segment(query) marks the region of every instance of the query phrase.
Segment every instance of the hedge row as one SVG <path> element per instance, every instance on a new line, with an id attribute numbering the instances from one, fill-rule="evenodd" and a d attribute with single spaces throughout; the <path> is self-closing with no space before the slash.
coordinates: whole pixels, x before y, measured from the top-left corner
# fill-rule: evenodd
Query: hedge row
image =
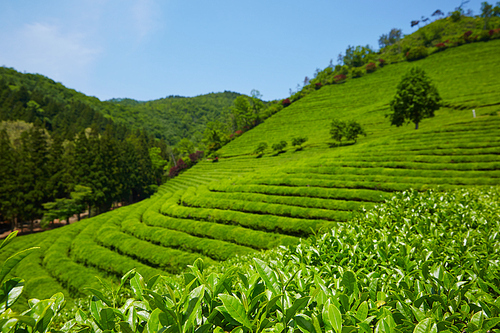
<path id="1" fill-rule="evenodd" d="M 100 288 L 100 285 L 95 276 L 100 274 L 96 270 L 90 267 L 85 267 L 73 261 L 69 256 L 69 252 L 72 242 L 77 236 L 87 225 L 88 225 L 87 220 L 65 227 L 64 232 L 59 232 L 53 241 L 50 246 L 45 252 L 43 258 L 43 266 L 65 289 L 69 290 L 73 297 L 79 297 L 83 296 L 82 292 L 84 287 Z"/>
<path id="2" fill-rule="evenodd" d="M 496 170 L 500 169 L 500 162 L 469 163 L 432 163 L 388 161 L 374 162 L 344 161 L 342 160 L 336 160 L 323 162 L 331 167 L 350 167 L 373 168 L 381 168 L 409 169 L 432 170 L 448 170 L 467 171 L 490 170 Z"/>
<path id="3" fill-rule="evenodd" d="M 165 228 L 184 232 L 194 236 L 205 237 L 229 242 L 256 249 L 269 249 L 281 245 L 294 245 L 298 243 L 298 238 L 295 237 L 253 230 L 238 226 L 228 225 L 224 225 L 208 222 L 198 221 L 187 219 L 181 219 L 165 216 L 157 212 L 150 210 L 144 214 L 144 223 L 150 226 Z"/>
<path id="4" fill-rule="evenodd" d="M 142 222 L 142 211 L 154 212 L 158 213 L 159 209 L 163 202 L 169 199 L 174 193 L 167 193 L 143 207 L 146 209 L 136 210 L 136 214 L 131 214 L 120 224 L 123 231 L 133 235 L 143 240 L 147 240 L 165 247 L 177 248 L 183 251 L 200 253 L 215 260 L 226 260 L 230 257 L 236 255 L 243 255 L 255 252 L 251 248 L 224 241 L 205 238 L 203 234 L 200 238 L 181 231 L 169 230 L 164 228 L 154 227 L 150 227 Z M 137 213 L 140 212 L 140 219 Z"/>
<path id="5" fill-rule="evenodd" d="M 235 255 L 246 255 L 255 251 L 250 248 L 219 240 L 198 237 L 190 235 L 184 232 L 166 229 L 165 228 L 148 226 L 136 220 L 128 219 L 122 223 L 122 230 L 139 238 L 165 247 L 169 247 L 179 249 L 183 251 L 194 252 L 199 253 L 215 260 L 222 261 L 234 256 Z"/>
<path id="6" fill-rule="evenodd" d="M 97 234 L 97 242 L 108 248 L 115 250 L 119 253 L 135 259 L 146 265 L 158 268 L 169 272 L 175 274 L 179 273 L 184 270 L 187 266 L 193 263 L 197 258 L 202 257 L 207 265 L 214 264 L 212 260 L 201 255 L 155 245 L 146 241 L 140 240 L 130 235 L 121 232 L 118 225 L 109 222 L 100 228 Z"/>
<path id="7" fill-rule="evenodd" d="M 461 178 L 500 178 L 500 170 L 484 171 L 472 171 L 464 172 L 452 170 L 426 170 L 404 169 L 392 169 L 380 167 L 372 168 L 342 167 L 344 168 L 325 166 L 311 166 L 305 167 L 301 167 L 287 168 L 285 171 L 295 173 L 305 173 L 328 174 L 334 174 L 369 175 L 378 175 L 404 177 L 416 177 L 439 178 L 452 178 L 456 177 Z"/>
<path id="8" fill-rule="evenodd" d="M 227 192 L 233 192 L 256 193 L 274 195 L 293 196 L 329 199 L 333 199 L 350 201 L 373 202 L 381 202 L 391 197 L 391 193 L 381 191 L 369 190 L 358 190 L 312 187 L 286 186 L 260 185 L 258 184 L 238 184 L 227 187 Z"/>
<path id="9" fill-rule="evenodd" d="M 433 163 L 475 163 L 496 162 L 500 162 L 500 155 L 496 154 L 466 155 L 454 155 L 450 156 L 440 155 L 435 156 L 429 155 L 417 155 L 409 153 L 401 154 L 396 152 L 393 154 L 384 153 L 383 157 L 379 154 L 377 155 L 359 154 L 350 154 L 342 155 L 342 161 L 345 162 L 353 161 L 368 162 L 383 162 L 387 161 L 398 162 Z"/>
<path id="10" fill-rule="evenodd" d="M 293 206 L 297 206 L 309 208 L 315 208 L 333 210 L 355 211 L 360 209 L 363 207 L 367 208 L 372 207 L 374 203 L 354 201 L 336 200 L 315 198 L 303 197 L 293 197 L 269 195 L 254 193 L 231 192 L 232 185 L 225 183 L 211 183 L 207 188 L 211 191 L 210 196 L 217 200 L 220 198 L 225 199 L 251 201 L 263 202 L 279 204 Z"/>
<path id="11" fill-rule="evenodd" d="M 94 237 L 100 228 L 104 220 L 94 218 L 89 220 L 88 226 L 76 236 L 71 246 L 71 257 L 77 261 L 87 265 L 92 266 L 103 272 L 113 275 L 120 278 L 130 270 L 134 268 L 147 279 L 157 274 L 163 274 L 162 271 L 145 265 L 128 257 L 120 255 L 112 250 L 96 244 Z M 134 206 L 127 206 L 112 212 L 101 215 L 111 219 L 121 219 L 128 214 Z M 108 221 L 103 223 L 110 223 Z"/>
<path id="12" fill-rule="evenodd" d="M 281 233 L 300 237 L 304 237 L 317 232 L 322 229 L 330 227 L 337 224 L 335 222 L 290 218 L 271 215 L 262 215 L 215 209 L 202 209 L 186 207 L 175 204 L 169 206 L 164 211 L 165 205 L 162 208 L 162 213 L 177 218 L 192 219 L 232 225 L 237 225 L 261 231 Z"/>
<path id="13" fill-rule="evenodd" d="M 341 211 L 321 209 L 315 209 L 261 202 L 238 200 L 231 199 L 213 198 L 205 186 L 205 191 L 201 193 L 196 193 L 196 188 L 191 188 L 186 191 L 181 198 L 181 204 L 185 206 L 201 208 L 209 208 L 260 214 L 268 214 L 278 216 L 309 219 L 319 219 L 331 221 L 337 221 L 344 222 L 351 218 L 351 213 L 346 211 Z"/>
<path id="14" fill-rule="evenodd" d="M 458 148 L 452 149 L 454 148 L 442 149 L 415 149 L 409 151 L 411 152 L 415 152 L 421 155 L 473 155 L 494 154 L 498 154 L 499 146 L 482 148 L 460 149 Z M 401 154 L 402 149 L 396 149 L 392 150 L 385 150 L 384 153 L 386 153 L 394 151 L 394 154 Z"/>
<path id="15" fill-rule="evenodd" d="M 410 189 L 414 189 L 420 191 L 425 190 L 429 188 L 429 183 L 420 184 L 416 183 L 403 183 L 360 181 L 330 180 L 331 179 L 314 179 L 310 178 L 306 179 L 300 178 L 295 178 L 292 176 L 284 176 L 281 178 L 264 178 L 254 179 L 249 182 L 249 184 L 262 185 L 269 185 L 309 187 L 332 188 L 359 190 L 371 190 L 389 192 L 404 191 Z M 451 190 L 457 188 L 457 186 L 445 184 L 441 186 L 441 188 Z M 372 197 L 369 193 L 367 197 Z"/>
<path id="16" fill-rule="evenodd" d="M 415 187 L 427 185 L 425 184 L 442 185 L 494 185 L 498 184 L 498 180 L 494 178 L 466 178 L 456 177 L 450 178 L 440 177 L 442 178 L 434 177 L 423 177 L 403 176 L 405 177 L 373 174 L 365 174 L 361 175 L 353 174 L 326 174 L 304 173 L 284 173 L 281 177 L 291 177 L 305 179 L 317 179 L 330 181 L 331 180 L 341 180 L 350 182 L 367 183 L 373 183 L 377 184 L 382 183 L 399 183 L 416 184 Z"/>
<path id="17" fill-rule="evenodd" d="M 380 147 L 385 150 L 386 146 L 389 149 L 399 148 L 406 151 L 417 150 L 421 147 L 425 147 L 425 149 L 472 149 L 485 148 L 498 147 L 500 142 L 491 138 L 491 135 L 496 135 L 496 133 L 485 135 L 484 139 L 481 135 L 475 135 L 463 141 L 459 140 L 436 140 L 436 138 L 429 138 L 428 140 L 420 139 L 400 139 L 399 142 L 393 140 L 382 142 L 377 142 L 369 146 L 370 148 L 375 147 Z M 390 143 L 392 147 L 387 146 L 387 143 Z"/>

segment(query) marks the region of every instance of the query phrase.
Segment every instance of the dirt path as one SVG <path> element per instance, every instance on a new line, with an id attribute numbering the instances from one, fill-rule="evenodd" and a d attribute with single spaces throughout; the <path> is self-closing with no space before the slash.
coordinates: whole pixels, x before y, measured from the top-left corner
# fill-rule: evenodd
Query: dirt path
<path id="1" fill-rule="evenodd" d="M 42 229 L 40 225 L 40 220 L 35 220 L 34 224 L 33 233 L 36 233 L 54 229 L 62 226 L 66 225 L 66 221 L 60 221 L 56 219 L 54 222 L 49 225 L 46 229 Z M 14 230 L 18 230 L 18 236 L 26 235 L 32 233 L 30 227 L 31 226 L 25 226 L 22 230 L 18 228 Z M 9 230 L 0 234 L 0 240 L 5 238 L 13 231 Z M 72 224 L 79 221 L 77 215 L 75 215 L 69 219 L 69 223 Z M 80 215 L 81 220 L 88 217 L 88 213 L 87 211 Z"/>

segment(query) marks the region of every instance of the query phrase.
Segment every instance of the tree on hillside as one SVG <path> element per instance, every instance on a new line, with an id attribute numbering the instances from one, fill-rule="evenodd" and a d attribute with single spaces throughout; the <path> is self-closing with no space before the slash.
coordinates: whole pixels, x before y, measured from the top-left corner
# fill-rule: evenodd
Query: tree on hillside
<path id="1" fill-rule="evenodd" d="M 374 54 L 374 52 L 369 45 L 364 46 L 348 46 L 345 56 L 343 58 L 343 63 L 350 67 L 359 67 L 364 65 L 370 59 L 370 55 Z"/>
<path id="2" fill-rule="evenodd" d="M 272 149 L 277 153 L 279 153 L 283 152 L 287 145 L 287 142 L 284 140 L 283 140 L 278 143 L 276 143 L 272 145 Z"/>
<path id="3" fill-rule="evenodd" d="M 240 130 L 244 131 L 249 129 L 257 125 L 260 121 L 260 112 L 264 105 L 261 99 L 262 96 L 259 91 L 254 89 L 251 93 L 251 97 L 241 95 L 236 98 L 232 107 L 231 106 L 232 124 L 232 128 L 233 132 Z"/>
<path id="4" fill-rule="evenodd" d="M 353 120 L 351 120 L 346 123 L 345 134 L 346 140 L 353 141 L 356 143 L 357 141 L 358 136 L 363 135 L 366 137 L 366 133 L 361 125 L 357 122 Z"/>
<path id="5" fill-rule="evenodd" d="M 487 2 L 482 2 L 481 5 L 481 17 L 484 18 L 484 24 L 483 28 L 485 31 L 488 27 L 488 24 L 490 19 L 493 15 L 493 5 L 492 5 Z"/>
<path id="6" fill-rule="evenodd" d="M 414 122 L 416 130 L 418 126 L 422 119 L 428 118 L 434 116 L 434 112 L 440 108 L 440 103 L 441 99 L 437 90 L 422 68 L 414 67 L 405 74 L 398 85 L 396 94 L 390 105 L 393 112 L 387 116 L 391 119 L 391 125 L 401 126 L 405 123 Z"/>
<path id="7" fill-rule="evenodd" d="M 399 43 L 402 37 L 402 31 L 403 30 L 394 28 L 388 33 L 390 34 L 382 34 L 379 38 L 379 47 L 382 48 Z"/>
<path id="8" fill-rule="evenodd" d="M 345 127 L 346 125 L 344 121 L 337 119 L 333 119 L 332 124 L 331 122 L 330 134 L 333 140 L 340 142 L 338 143 L 340 144 L 343 137 L 344 137 L 344 133 Z"/>
<path id="9" fill-rule="evenodd" d="M 332 138 L 340 144 L 343 137 L 347 140 L 357 142 L 358 136 L 362 135 L 366 136 L 365 132 L 361 125 L 357 121 L 353 120 L 345 121 L 337 119 L 333 119 L 330 130 L 330 134 Z"/>
<path id="10" fill-rule="evenodd" d="M 260 142 L 254 151 L 254 154 L 258 154 L 256 155 L 261 156 L 268 147 L 268 143 L 266 142 Z"/>

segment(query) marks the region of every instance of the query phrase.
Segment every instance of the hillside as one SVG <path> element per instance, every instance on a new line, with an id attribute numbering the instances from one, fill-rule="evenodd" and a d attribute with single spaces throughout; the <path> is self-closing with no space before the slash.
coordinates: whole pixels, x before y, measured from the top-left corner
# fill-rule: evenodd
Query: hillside
<path id="1" fill-rule="evenodd" d="M 142 102 L 129 99 L 115 99 L 108 101 L 101 101 L 94 97 L 87 96 L 39 74 L 23 74 L 10 68 L 0 67 L 0 121 L 13 120 L 23 120 L 27 122 L 34 122 L 37 118 L 47 123 L 50 130 L 61 132 L 69 139 L 76 133 L 87 127 L 94 127 L 104 130 L 107 124 L 113 123 L 121 125 L 133 130 L 140 129 L 145 129 L 148 134 L 165 140 L 171 145 L 175 145 L 183 138 L 188 138 L 196 145 L 200 144 L 207 123 L 213 121 L 220 121 L 225 122 L 228 116 L 230 107 L 239 94 L 231 92 L 213 93 L 192 97 L 172 96 L 151 101 Z M 37 103 L 37 109 L 27 106 L 28 101 L 33 101 Z M 24 103 L 23 108 L 19 106 Z"/>
<path id="2" fill-rule="evenodd" d="M 373 207 L 392 197 L 394 191 L 435 189 L 440 190 L 482 186 L 487 187 L 500 184 L 500 94 L 500 57 L 500 39 L 484 43 L 474 43 L 440 52 L 414 63 L 403 62 L 382 68 L 371 74 L 336 85 L 325 86 L 297 101 L 222 148 L 219 162 L 204 161 L 162 186 L 152 198 L 57 230 L 17 238 L 1 255 L 1 261 L 12 253 L 30 246 L 40 246 L 41 250 L 22 262 L 13 273 L 27 280 L 25 297 L 48 298 L 58 290 L 74 297 L 84 295 L 83 286 L 100 286 L 94 275 L 115 282 L 134 266 L 146 279 L 158 273 L 177 274 L 199 257 L 208 265 L 238 255 L 250 254 L 280 245 L 298 244 L 299 239 L 349 221 L 357 210 Z M 446 106 L 437 111 L 436 116 L 422 122 L 418 131 L 413 126 L 391 127 L 386 116 L 397 83 L 408 68 L 416 65 L 423 67 L 435 83 Z M 356 144 L 337 146 L 329 137 L 329 126 L 333 118 L 359 120 L 369 135 L 360 138 Z M 259 159 L 252 153 L 259 142 L 266 141 L 271 144 L 297 136 L 309 136 L 301 151 L 289 147 L 283 154 L 274 154 L 269 150 Z M 476 110 L 476 118 L 472 117 L 472 109 Z"/>
<path id="3" fill-rule="evenodd" d="M 230 113 L 230 108 L 235 100 L 240 94 L 232 92 L 226 91 L 222 93 L 212 93 L 193 97 L 171 96 L 147 102 L 142 102 L 126 99 L 119 99 L 111 100 L 105 103 L 117 104 L 118 108 L 109 108 L 103 112 L 110 116 L 116 121 L 125 123 L 131 126 L 136 126 L 140 124 L 150 133 L 159 138 L 165 138 L 169 144 L 174 145 L 182 138 L 188 138 L 196 145 L 200 144 L 203 137 L 203 133 L 208 123 L 213 121 L 226 122 Z"/>

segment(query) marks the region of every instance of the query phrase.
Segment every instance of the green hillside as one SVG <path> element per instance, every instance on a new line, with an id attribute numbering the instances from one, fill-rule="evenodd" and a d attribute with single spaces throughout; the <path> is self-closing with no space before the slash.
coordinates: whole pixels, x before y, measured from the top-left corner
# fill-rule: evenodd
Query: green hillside
<path id="1" fill-rule="evenodd" d="M 200 144 L 203 137 L 203 133 L 206 127 L 209 122 L 217 121 L 225 123 L 228 119 L 230 112 L 230 108 L 235 100 L 240 94 L 232 92 L 226 91 L 222 93 L 212 93 L 193 97 L 171 96 L 151 101 L 143 102 L 127 99 L 116 99 L 105 102 L 108 104 L 114 104 L 118 106 L 104 110 L 104 113 L 112 117 L 115 121 L 126 124 L 133 127 L 141 124 L 149 133 L 154 135 L 159 138 L 165 138 L 169 144 L 174 145 L 183 138 L 188 138 L 196 145 Z"/>
<path id="2" fill-rule="evenodd" d="M 242 255 L 284 244 L 297 244 L 299 239 L 350 220 L 353 211 L 371 207 L 392 197 L 394 191 L 456 188 L 499 185 L 500 173 L 500 94 L 500 59 L 498 55 L 500 40 L 476 43 L 438 53 L 416 63 L 400 63 L 386 67 L 362 78 L 349 80 L 346 84 L 326 86 L 289 106 L 252 130 L 231 142 L 220 151 L 221 157 L 218 163 L 205 161 L 163 185 L 155 196 L 139 203 L 53 231 L 18 238 L 2 257 L 28 246 L 39 245 L 42 249 L 16 268 L 15 275 L 27 279 L 28 297 L 48 297 L 58 290 L 64 290 L 74 297 L 82 295 L 83 286 L 96 284 L 94 274 L 115 281 L 134 266 L 147 278 L 159 272 L 178 273 L 200 256 L 207 264 L 226 259 L 236 254 Z M 411 126 L 391 127 L 384 115 L 389 112 L 389 104 L 402 73 L 415 64 L 425 69 L 436 85 L 446 106 L 440 109 L 434 118 L 424 120 L 417 131 Z M 356 144 L 338 147 L 329 137 L 329 125 L 332 118 L 359 120 L 369 135 L 360 138 Z M 251 153 L 259 142 L 266 141 L 270 144 L 304 135 L 309 137 L 302 150 L 291 148 L 276 156 L 269 149 L 260 159 Z M 478 117 L 471 117 L 473 107 Z"/>
<path id="3" fill-rule="evenodd" d="M 101 101 L 94 97 L 87 96 L 39 74 L 23 74 L 11 68 L 0 67 L 0 121 L 23 120 L 27 122 L 34 122 L 38 118 L 47 123 L 49 130 L 59 131 L 68 138 L 85 128 L 93 126 L 103 131 L 108 124 L 112 123 L 119 124 L 131 129 L 145 129 L 149 135 L 164 139 L 171 145 L 175 145 L 183 138 L 188 138 L 196 145 L 201 143 L 206 125 L 212 121 L 226 122 L 232 102 L 241 94 L 231 92 L 213 93 L 192 97 L 171 96 L 151 101 L 137 101 L 129 99 L 113 99 L 109 101 Z M 39 112 L 26 104 L 30 101 L 37 102 Z"/>
<path id="4" fill-rule="evenodd" d="M 158 193 L 146 200 L 53 231 L 19 237 L 1 253 L 0 261 L 16 252 L 32 246 L 40 246 L 40 250 L 21 262 L 10 274 L 26 279 L 26 290 L 20 303 L 31 297 L 46 298 L 61 290 L 69 300 L 85 295 L 84 287 L 100 288 L 99 281 L 94 276 L 118 284 L 122 276 L 134 267 L 147 281 L 158 273 L 170 276 L 169 287 L 183 283 L 177 275 L 198 258 L 220 275 L 210 279 L 198 272 L 198 264 L 191 268 L 194 274 L 185 276 L 186 282 L 215 283 L 227 269 L 217 263 L 238 256 L 267 256 L 260 251 L 286 246 L 268 255 L 281 274 L 278 281 L 259 260 L 244 264 L 252 278 L 239 275 L 239 290 L 222 299 L 225 311 L 235 316 L 224 301 L 254 292 L 247 289 L 254 283 L 269 289 L 275 304 L 280 296 L 277 284 L 293 280 L 299 269 L 307 286 L 293 283 L 293 293 L 280 305 L 303 309 L 308 303 L 311 310 L 295 321 L 312 328 L 315 308 L 303 291 L 316 290 L 313 301 L 324 310 L 320 324 L 331 329 L 340 307 L 344 322 L 363 331 L 369 308 L 380 325 L 398 325 L 411 331 L 418 325 L 429 325 L 446 309 L 437 310 L 437 305 L 448 302 L 464 284 L 460 279 L 466 274 L 474 284 L 474 293 L 464 290 L 449 321 L 459 320 L 476 323 L 469 328 L 493 327 L 499 322 L 483 319 L 482 310 L 490 320 L 499 317 L 498 229 L 497 190 L 489 189 L 500 184 L 500 39 L 447 49 L 415 62 L 399 62 L 341 84 L 327 85 L 313 91 L 223 147 L 218 161 L 203 161 L 160 187 Z M 422 67 L 437 87 L 444 105 L 433 118 L 423 120 L 416 131 L 413 126 L 391 127 L 387 115 L 400 78 L 412 66 Z M 329 137 L 330 124 L 333 118 L 359 121 L 368 135 L 339 145 Z M 411 189 L 437 191 L 465 189 L 465 194 L 450 198 L 459 208 L 442 204 L 448 197 L 430 194 L 426 197 L 434 206 L 427 207 Z M 283 153 L 274 153 L 269 147 L 261 157 L 252 153 L 260 142 L 267 142 L 270 146 L 283 140 L 290 143 Z M 477 213 L 470 217 L 467 212 L 469 191 L 485 191 L 470 209 Z M 293 137 L 309 137 L 301 150 L 289 146 Z M 436 212 L 442 214 L 413 226 L 412 221 Z M 394 311 L 409 320 L 395 316 L 390 322 L 386 312 Z M 188 292 L 196 300 L 197 285 L 193 284 Z M 423 273 L 422 282 L 414 280 L 418 267 Z M 230 322 L 223 327 L 235 327 L 247 319 Z M 335 304 L 325 303 L 325 298 L 339 296 Z M 313 236 L 312 248 L 300 239 Z M 450 299 L 437 299 L 445 290 Z M 318 237 L 332 228 L 332 236 Z M 475 245 L 464 250 L 467 239 Z M 331 279 L 324 286 L 317 278 Z M 335 288 L 344 296 L 330 295 Z M 356 251 L 366 254 L 359 262 Z M 398 285 L 403 292 L 390 294 Z M 440 332 L 452 324 L 441 323 Z M 467 296 L 467 307 L 458 307 Z M 406 197 L 394 193 L 408 190 Z M 361 210 L 367 222 L 359 221 Z M 461 252 L 458 259 L 449 253 Z M 299 297 L 307 302 L 300 306 Z M 483 242 L 480 237 L 491 237 Z"/>

